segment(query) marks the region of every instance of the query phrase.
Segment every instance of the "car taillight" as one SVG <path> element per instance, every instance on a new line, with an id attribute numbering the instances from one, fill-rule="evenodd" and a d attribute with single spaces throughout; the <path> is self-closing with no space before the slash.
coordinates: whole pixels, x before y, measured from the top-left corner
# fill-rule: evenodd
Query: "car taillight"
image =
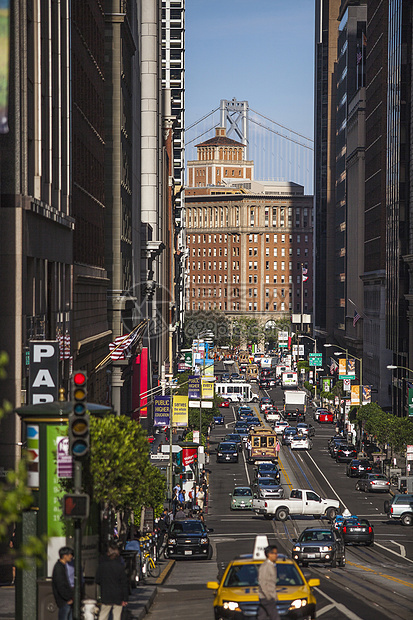
<path id="1" fill-rule="evenodd" d="M 391 507 L 391 511 L 390 509 L 391 514 L 393 514 L 393 507 Z"/>
<path id="2" fill-rule="evenodd" d="M 357 467 L 353 466 L 350 468 L 354 470 L 359 469 Z"/>
<path id="3" fill-rule="evenodd" d="M 343 532 L 346 533 L 346 529 L 347 529 L 345 525 L 343 528 Z"/>
<path id="4" fill-rule="evenodd" d="M 371 532 L 373 531 L 371 526 L 369 526 L 369 531 L 368 529 L 369 533 L 373 533 Z"/>
<path id="5" fill-rule="evenodd" d="M 265 507 L 268 507 L 268 505 L 266 501 L 265 503 Z"/>

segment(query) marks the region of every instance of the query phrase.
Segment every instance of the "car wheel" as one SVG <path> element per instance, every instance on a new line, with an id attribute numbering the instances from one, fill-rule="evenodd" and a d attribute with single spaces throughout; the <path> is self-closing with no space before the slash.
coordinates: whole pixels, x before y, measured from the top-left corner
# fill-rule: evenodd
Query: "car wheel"
<path id="1" fill-rule="evenodd" d="M 384 512 L 387 513 L 389 512 L 390 506 L 390 502 L 389 500 L 385 500 L 384 503 Z"/>
<path id="2" fill-rule="evenodd" d="M 366 546 L 369 546 L 370 547 L 374 545 L 374 541 L 368 541 L 370 542 L 366 542 Z"/>
<path id="3" fill-rule="evenodd" d="M 413 515 L 411 512 L 410 514 L 406 514 L 402 515 L 400 520 L 402 525 L 405 526 L 411 526 L 413 523 Z"/>
<path id="4" fill-rule="evenodd" d="M 289 513 L 287 508 L 278 508 L 275 514 L 276 519 L 280 521 L 285 521 L 288 519 Z"/>
<path id="5" fill-rule="evenodd" d="M 329 507 L 326 512 L 326 516 L 329 521 L 333 521 L 336 517 L 338 513 L 337 509 L 333 507 Z"/>
<path id="6" fill-rule="evenodd" d="M 360 491 L 361 489 L 360 490 L 360 485 L 358 481 L 355 486 L 355 490 L 356 490 Z"/>
<path id="7" fill-rule="evenodd" d="M 271 520 L 273 519 L 273 515 L 265 513 L 264 516 L 265 519 L 267 520 Z"/>
<path id="8" fill-rule="evenodd" d="M 210 546 L 208 551 L 207 558 L 209 560 L 211 560 L 213 555 L 213 551 L 212 546 Z"/>

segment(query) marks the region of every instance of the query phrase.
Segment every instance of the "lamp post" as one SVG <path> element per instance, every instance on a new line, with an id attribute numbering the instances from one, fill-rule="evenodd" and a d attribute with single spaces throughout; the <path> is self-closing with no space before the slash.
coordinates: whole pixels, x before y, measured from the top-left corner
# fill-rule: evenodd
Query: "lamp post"
<path id="1" fill-rule="evenodd" d="M 403 369 L 408 371 L 409 372 L 413 373 L 413 370 L 408 368 L 408 367 L 401 366 L 395 365 L 387 365 L 387 368 L 390 369 Z"/>

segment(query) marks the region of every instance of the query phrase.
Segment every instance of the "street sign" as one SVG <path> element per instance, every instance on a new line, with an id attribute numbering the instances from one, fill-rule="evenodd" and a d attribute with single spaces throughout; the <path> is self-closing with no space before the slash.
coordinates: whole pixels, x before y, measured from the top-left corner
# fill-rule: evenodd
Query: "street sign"
<path id="1" fill-rule="evenodd" d="M 309 356 L 309 365 L 312 366 L 322 366 L 322 354 L 320 353 L 310 353 Z"/>
<path id="2" fill-rule="evenodd" d="M 189 403 L 189 408 L 213 408 L 213 401 L 204 401 L 194 400 L 190 400 Z"/>
<path id="3" fill-rule="evenodd" d="M 345 380 L 354 380 L 355 378 L 355 374 L 350 374 L 346 375 L 340 375 L 340 379 L 344 381 Z"/>
<path id="4" fill-rule="evenodd" d="M 169 455 L 170 449 L 170 445 L 161 444 L 161 452 L 164 453 L 168 453 Z M 182 449 L 183 448 L 175 444 L 172 444 L 172 453 L 177 453 L 181 452 Z"/>
<path id="5" fill-rule="evenodd" d="M 350 391 L 351 389 L 351 380 L 349 379 L 343 379 L 343 387 L 344 391 Z"/>

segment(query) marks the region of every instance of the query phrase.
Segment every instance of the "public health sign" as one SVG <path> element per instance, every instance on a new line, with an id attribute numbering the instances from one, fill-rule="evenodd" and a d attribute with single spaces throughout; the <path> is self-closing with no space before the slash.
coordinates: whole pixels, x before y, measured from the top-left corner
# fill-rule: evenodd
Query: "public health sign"
<path id="1" fill-rule="evenodd" d="M 186 427 L 188 424 L 188 396 L 173 396 L 172 417 L 172 422 L 173 426 L 182 427 Z"/>
<path id="2" fill-rule="evenodd" d="M 170 396 L 155 396 L 153 401 L 154 421 L 154 426 L 169 426 L 170 414 Z"/>
<path id="3" fill-rule="evenodd" d="M 200 399 L 201 397 L 201 379 L 199 375 L 192 375 L 188 377 L 188 395 L 189 399 Z"/>

